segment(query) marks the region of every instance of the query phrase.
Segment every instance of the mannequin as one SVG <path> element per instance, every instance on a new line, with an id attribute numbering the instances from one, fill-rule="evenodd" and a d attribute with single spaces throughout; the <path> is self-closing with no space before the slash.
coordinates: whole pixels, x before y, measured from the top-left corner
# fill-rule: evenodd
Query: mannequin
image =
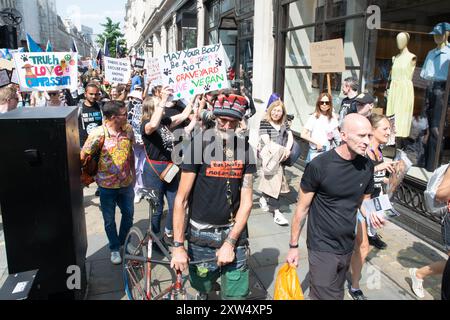
<path id="1" fill-rule="evenodd" d="M 446 23 L 438 23 L 430 34 L 433 34 L 434 40 L 436 44 L 436 48 L 430 51 L 427 56 L 420 76 L 424 79 L 428 80 L 429 84 L 426 93 L 426 111 L 429 124 L 430 132 L 429 140 L 426 149 L 426 169 L 431 172 L 435 169 L 437 145 L 439 134 L 439 130 L 443 108 L 447 108 L 447 103 L 444 102 L 446 82 L 448 75 L 448 70 L 450 62 L 450 47 L 447 42 Z"/>
<path id="2" fill-rule="evenodd" d="M 390 87 L 387 105 L 387 116 L 395 115 L 396 135 L 398 137 L 408 137 L 410 133 L 414 104 L 414 89 L 412 80 L 417 59 L 415 55 L 409 51 L 407 46 L 410 39 L 409 33 L 401 32 L 396 36 L 397 46 L 400 52 L 397 56 L 393 57 L 393 62 Z"/>

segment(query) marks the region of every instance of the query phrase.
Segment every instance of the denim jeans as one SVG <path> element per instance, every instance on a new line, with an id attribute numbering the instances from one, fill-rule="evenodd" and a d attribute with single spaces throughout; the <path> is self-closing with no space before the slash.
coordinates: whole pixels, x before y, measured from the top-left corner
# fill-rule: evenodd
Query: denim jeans
<path id="1" fill-rule="evenodd" d="M 126 236 L 133 224 L 134 208 L 134 191 L 132 185 L 128 187 L 117 189 L 108 189 L 99 187 L 100 195 L 100 205 L 103 216 L 106 234 L 109 241 L 109 247 L 111 251 L 119 251 L 121 246 L 124 244 Z M 119 233 L 117 233 L 117 229 L 115 220 L 116 204 L 120 209 L 122 216 Z"/>
<path id="2" fill-rule="evenodd" d="M 144 166 L 144 173 L 143 177 L 144 187 L 157 191 L 159 196 L 159 205 L 152 217 L 152 231 L 157 234 L 160 232 L 161 226 L 160 228 L 164 205 L 164 196 L 166 196 L 168 204 L 168 213 L 165 228 L 165 232 L 171 234 L 173 231 L 173 211 L 174 203 L 178 188 L 179 182 L 179 176 L 175 177 L 170 184 L 162 181 L 146 160 Z M 151 164 L 155 170 L 160 174 L 165 170 L 168 164 L 155 162 Z"/>

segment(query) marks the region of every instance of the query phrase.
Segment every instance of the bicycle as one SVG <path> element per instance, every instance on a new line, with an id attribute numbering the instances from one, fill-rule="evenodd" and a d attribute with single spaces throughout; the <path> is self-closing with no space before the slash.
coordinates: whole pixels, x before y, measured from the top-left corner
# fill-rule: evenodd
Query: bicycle
<path id="1" fill-rule="evenodd" d="M 123 275 L 126 294 L 130 300 L 190 300 L 194 298 L 187 293 L 184 287 L 187 277 L 184 277 L 180 271 L 175 272 L 170 268 L 171 254 L 151 229 L 151 222 L 144 236 L 138 227 L 132 227 L 127 235 L 124 246 L 125 253 L 123 260 Z M 145 189 L 142 191 L 144 199 L 149 203 L 149 213 L 150 221 L 158 206 L 158 196 L 154 190 Z M 154 244 L 158 247 L 163 256 L 162 259 L 154 259 L 153 254 Z M 191 266 L 215 261 L 216 259 L 194 262 L 190 262 Z M 164 277 L 169 279 L 159 280 Z"/>

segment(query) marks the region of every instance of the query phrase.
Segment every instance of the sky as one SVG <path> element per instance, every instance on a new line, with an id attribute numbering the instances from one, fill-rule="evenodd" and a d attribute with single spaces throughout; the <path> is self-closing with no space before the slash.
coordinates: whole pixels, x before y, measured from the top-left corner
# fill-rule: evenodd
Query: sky
<path id="1" fill-rule="evenodd" d="M 110 17 L 115 22 L 119 22 L 123 32 L 125 12 L 125 6 L 126 0 L 55 0 L 58 14 L 63 18 L 71 18 L 75 25 L 80 24 L 85 25 L 94 29 L 93 41 L 96 37 L 96 34 L 102 33 L 104 29 L 100 24 L 105 23 L 106 21 L 106 17 Z"/>

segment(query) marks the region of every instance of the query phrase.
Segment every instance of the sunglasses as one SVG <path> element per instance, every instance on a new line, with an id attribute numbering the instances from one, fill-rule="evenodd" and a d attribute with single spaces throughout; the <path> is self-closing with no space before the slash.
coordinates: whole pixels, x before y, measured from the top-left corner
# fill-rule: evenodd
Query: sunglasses
<path id="1" fill-rule="evenodd" d="M 328 101 L 320 101 L 320 104 L 323 105 L 330 105 L 330 102 Z"/>
<path id="2" fill-rule="evenodd" d="M 59 95 L 59 93 L 49 93 L 49 96 L 54 96 Z"/>

